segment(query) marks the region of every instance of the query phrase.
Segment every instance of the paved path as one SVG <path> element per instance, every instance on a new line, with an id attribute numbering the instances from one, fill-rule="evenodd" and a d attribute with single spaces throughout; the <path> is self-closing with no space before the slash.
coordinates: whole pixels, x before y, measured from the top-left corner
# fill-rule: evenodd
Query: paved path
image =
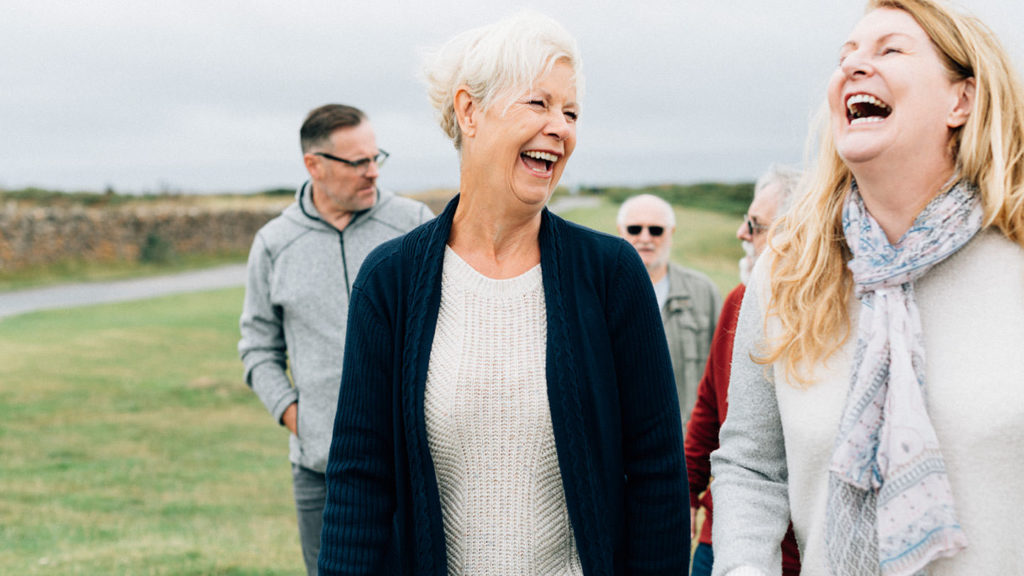
<path id="1" fill-rule="evenodd" d="M 40 310 L 66 308 L 94 304 L 119 302 L 152 298 L 166 295 L 239 286 L 245 285 L 245 263 L 170 275 L 108 282 L 80 283 L 0 293 L 0 318 Z"/>
<path id="2" fill-rule="evenodd" d="M 548 208 L 555 213 L 581 208 L 590 208 L 595 207 L 601 203 L 601 198 L 594 196 L 563 196 L 548 204 Z"/>
<path id="3" fill-rule="evenodd" d="M 0 292 L 0 318 L 40 310 L 67 308 L 87 305 L 145 299 L 186 292 L 194 292 L 245 285 L 246 276 L 244 263 L 203 270 L 163 276 L 108 282 L 80 283 L 9 292 Z M 585 196 L 564 196 L 551 203 L 549 207 L 554 212 L 594 206 L 600 203 L 600 198 Z"/>

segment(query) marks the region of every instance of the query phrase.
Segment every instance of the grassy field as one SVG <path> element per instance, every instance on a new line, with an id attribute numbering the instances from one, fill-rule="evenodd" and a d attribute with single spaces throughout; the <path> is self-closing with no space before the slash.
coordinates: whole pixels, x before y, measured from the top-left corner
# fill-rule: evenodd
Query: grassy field
<path id="1" fill-rule="evenodd" d="M 0 321 L 0 482 L 0 574 L 266 575 L 298 573 L 299 551 L 291 497 L 286 432 L 274 425 L 260 403 L 243 384 L 235 347 L 242 292 L 241 288 L 147 301 L 32 314 Z"/>
<path id="2" fill-rule="evenodd" d="M 301 573 L 301 561 L 292 501 L 286 431 L 274 425 L 261 404 L 241 380 L 242 368 L 236 352 L 242 288 L 144 301 L 29 314 L 0 319 L 0 464 L 0 574 L 277 575 Z M 674 259 L 710 274 L 724 292 L 736 283 L 735 263 L 740 254 L 733 234 L 740 219 L 713 212 L 678 208 Z M 613 233 L 617 206 L 607 203 L 595 208 L 566 213 L 567 218 Z"/>

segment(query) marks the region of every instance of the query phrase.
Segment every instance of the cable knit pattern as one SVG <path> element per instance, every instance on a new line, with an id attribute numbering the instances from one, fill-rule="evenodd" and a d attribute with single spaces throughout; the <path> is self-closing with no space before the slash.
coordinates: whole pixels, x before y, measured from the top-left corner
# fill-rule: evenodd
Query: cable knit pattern
<path id="1" fill-rule="evenodd" d="M 427 438 L 434 463 L 443 514 L 449 574 L 582 574 L 570 523 L 559 469 L 549 406 L 545 370 L 547 330 L 542 279 L 540 265 L 515 278 L 495 281 L 478 273 L 448 247 L 444 258 L 440 307 L 427 375 L 425 405 Z"/>

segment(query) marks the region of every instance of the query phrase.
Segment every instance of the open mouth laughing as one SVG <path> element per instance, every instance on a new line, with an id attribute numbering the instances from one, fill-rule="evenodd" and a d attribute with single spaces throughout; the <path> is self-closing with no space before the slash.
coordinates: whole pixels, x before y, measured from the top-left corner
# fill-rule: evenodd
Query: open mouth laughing
<path id="1" fill-rule="evenodd" d="M 537 150 L 529 150 L 519 154 L 523 162 L 532 172 L 541 175 L 546 175 L 550 173 L 553 165 L 559 160 L 559 155 L 549 152 Z"/>
<path id="2" fill-rule="evenodd" d="M 876 97 L 865 93 L 857 93 L 848 96 L 846 99 L 846 116 L 851 126 L 861 124 L 877 122 L 881 122 L 892 113 L 892 107 Z"/>

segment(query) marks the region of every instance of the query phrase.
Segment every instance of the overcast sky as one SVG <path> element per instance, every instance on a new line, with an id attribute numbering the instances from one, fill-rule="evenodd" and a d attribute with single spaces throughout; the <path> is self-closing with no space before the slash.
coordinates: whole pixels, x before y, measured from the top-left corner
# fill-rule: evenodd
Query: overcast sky
<path id="1" fill-rule="evenodd" d="M 38 187 L 74 190 L 237 192 L 296 186 L 306 177 L 298 147 L 298 128 L 309 109 L 328 102 L 350 103 L 366 110 L 375 126 L 379 145 L 393 154 L 380 179 L 384 186 L 403 192 L 457 185 L 457 155 L 437 126 L 418 75 L 421 49 L 436 47 L 455 34 L 529 6 L 553 16 L 578 38 L 587 82 L 576 151 L 562 179 L 569 186 L 751 180 L 772 162 L 800 163 L 810 116 L 820 103 L 840 45 L 863 11 L 860 0 L 719 0 L 507 2 L 490 0 L 256 1 L 229 0 L 173 1 L 4 0 L 0 20 L 0 188 Z M 959 4 L 988 22 L 1011 52 L 1018 70 L 1024 69 L 1024 3 L 1017 0 L 961 0 Z"/>

